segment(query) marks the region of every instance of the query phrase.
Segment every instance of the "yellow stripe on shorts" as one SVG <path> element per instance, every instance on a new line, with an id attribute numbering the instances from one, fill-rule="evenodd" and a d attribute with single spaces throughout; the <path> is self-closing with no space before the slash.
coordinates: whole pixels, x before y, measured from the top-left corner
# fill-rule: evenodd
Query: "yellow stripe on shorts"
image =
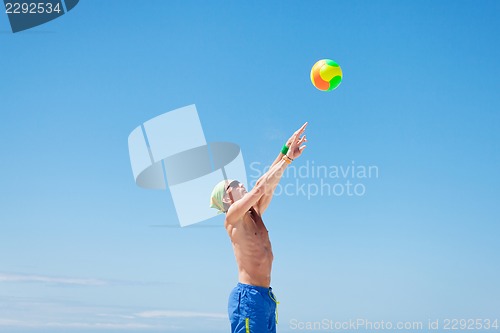
<path id="1" fill-rule="evenodd" d="M 249 320 L 249 318 L 246 318 L 245 321 L 246 333 L 250 333 Z"/>

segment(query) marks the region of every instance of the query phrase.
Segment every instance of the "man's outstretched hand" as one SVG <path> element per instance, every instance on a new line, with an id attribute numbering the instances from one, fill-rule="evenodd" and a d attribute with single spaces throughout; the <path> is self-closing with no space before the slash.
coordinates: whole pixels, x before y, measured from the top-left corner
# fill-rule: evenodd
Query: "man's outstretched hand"
<path id="1" fill-rule="evenodd" d="M 304 132 L 308 122 L 307 122 L 302 125 L 302 127 L 297 130 L 289 139 L 286 144 L 289 148 L 287 154 L 288 158 L 294 159 L 298 158 L 302 153 L 306 145 L 302 145 L 303 143 L 307 141 L 307 140 L 305 135 L 302 136 L 303 132 Z"/>

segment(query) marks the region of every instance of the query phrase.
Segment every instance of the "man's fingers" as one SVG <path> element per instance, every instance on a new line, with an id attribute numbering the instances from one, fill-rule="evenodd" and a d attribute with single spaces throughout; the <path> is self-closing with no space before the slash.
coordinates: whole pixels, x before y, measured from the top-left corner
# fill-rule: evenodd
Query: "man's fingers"
<path id="1" fill-rule="evenodd" d="M 304 131 L 307 125 L 307 121 L 305 124 L 300 127 L 297 131 L 299 134 L 302 134 Z"/>
<path id="2" fill-rule="evenodd" d="M 299 134 L 299 136 L 302 135 L 305 130 L 305 129 L 307 125 L 307 121 L 299 130 L 298 136 Z"/>
<path id="3" fill-rule="evenodd" d="M 308 122 L 304 123 L 294 134 L 298 133 L 302 133 L 305 129 L 306 125 L 307 127 Z"/>
<path id="4" fill-rule="evenodd" d="M 303 132 L 308 124 L 308 122 L 305 122 L 297 131 L 296 130 L 290 139 L 289 138 L 290 146 L 290 147 L 294 147 L 298 144 L 299 146 L 302 142 L 307 141 L 304 135 L 299 141 L 300 134 L 301 136 Z"/>
<path id="5" fill-rule="evenodd" d="M 290 148 L 292 147 L 296 148 L 295 147 L 299 146 L 303 143 L 307 141 L 305 134 L 304 136 L 302 136 L 299 140 L 298 138 L 294 138 L 291 145 L 290 144 Z"/>

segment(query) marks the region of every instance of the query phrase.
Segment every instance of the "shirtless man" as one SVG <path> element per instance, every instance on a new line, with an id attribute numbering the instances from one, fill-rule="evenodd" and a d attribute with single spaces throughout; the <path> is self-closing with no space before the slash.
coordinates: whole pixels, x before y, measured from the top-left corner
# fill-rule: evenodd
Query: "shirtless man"
<path id="1" fill-rule="evenodd" d="M 287 142 L 269 170 L 259 179 L 253 189 L 248 193 L 242 184 L 235 180 L 224 180 L 215 186 L 211 198 L 211 206 L 226 214 L 225 225 L 226 230 L 231 240 L 238 268 L 239 283 L 232 291 L 229 298 L 228 313 L 231 324 L 231 333 L 253 333 L 276 332 L 277 317 L 276 312 L 277 301 L 270 286 L 273 255 L 268 233 L 261 216 L 268 206 L 285 169 L 294 159 L 300 156 L 306 146 L 301 144 L 307 141 L 305 135 L 302 136 L 308 122 L 296 131 Z"/>

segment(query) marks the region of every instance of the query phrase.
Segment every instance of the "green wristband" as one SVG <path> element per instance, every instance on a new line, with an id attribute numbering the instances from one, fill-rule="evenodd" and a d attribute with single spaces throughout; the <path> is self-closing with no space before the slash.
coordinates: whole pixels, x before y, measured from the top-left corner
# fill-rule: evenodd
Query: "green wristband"
<path id="1" fill-rule="evenodd" d="M 282 148 L 281 151 L 282 154 L 285 155 L 287 154 L 289 147 L 286 146 L 286 143 L 285 143 Z"/>

